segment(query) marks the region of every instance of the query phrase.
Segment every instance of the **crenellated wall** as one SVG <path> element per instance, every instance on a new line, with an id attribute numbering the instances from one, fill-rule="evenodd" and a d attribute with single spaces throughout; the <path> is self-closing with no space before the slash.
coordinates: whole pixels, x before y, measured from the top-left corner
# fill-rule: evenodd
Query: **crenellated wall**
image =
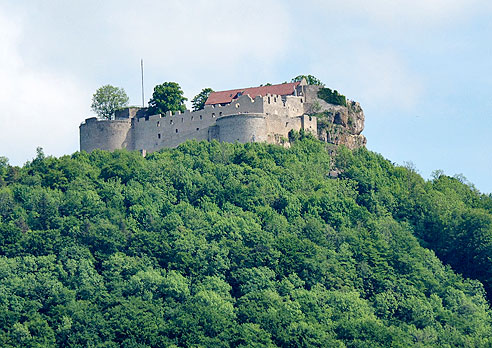
<path id="1" fill-rule="evenodd" d="M 206 140 L 210 140 L 219 136 L 213 133 L 209 135 L 209 128 L 216 125 L 218 119 L 234 114 L 259 113 L 263 113 L 264 107 L 262 97 L 258 97 L 253 99 L 247 95 L 243 95 L 230 104 L 225 106 L 206 106 L 204 109 L 194 112 L 187 110 L 183 113 L 179 112 L 174 113 L 168 112 L 164 115 L 155 115 L 143 118 L 134 118 L 134 127 L 135 149 L 145 149 L 150 152 L 165 147 L 174 147 L 189 139 Z"/>
<path id="2" fill-rule="evenodd" d="M 291 130 L 299 131 L 302 129 L 320 137 L 319 131 L 318 118 L 310 115 L 313 109 L 313 105 L 320 106 L 327 110 L 317 97 L 318 86 L 299 86 L 294 95 L 285 96 L 273 95 L 259 96 L 253 99 L 247 95 L 243 95 L 224 106 L 206 106 L 200 111 L 169 112 L 164 115 L 145 116 L 145 109 L 131 108 L 120 111 L 114 120 L 99 120 L 95 118 L 90 118 L 80 125 L 80 150 L 91 151 L 97 148 L 108 150 L 123 148 L 131 150 L 143 150 L 151 152 L 167 147 L 175 147 L 189 139 L 206 140 L 211 140 L 215 139 L 224 142 L 255 142 L 284 143 Z M 362 130 L 363 124 L 358 131 Z"/>
<path id="3" fill-rule="evenodd" d="M 291 117 L 296 117 L 304 113 L 304 98 L 295 96 L 286 96 L 284 97 L 276 95 L 268 95 L 263 98 L 263 112 L 269 115 L 283 115 Z"/>

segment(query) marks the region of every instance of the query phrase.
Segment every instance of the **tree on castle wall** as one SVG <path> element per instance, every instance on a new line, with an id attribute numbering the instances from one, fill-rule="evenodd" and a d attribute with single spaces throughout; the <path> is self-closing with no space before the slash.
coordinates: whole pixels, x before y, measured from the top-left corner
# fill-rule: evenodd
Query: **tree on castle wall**
<path id="1" fill-rule="evenodd" d="M 197 111 L 203 109 L 208 98 L 210 94 L 210 93 L 214 92 L 214 90 L 210 88 L 203 88 L 201 92 L 192 99 L 193 111 Z"/>
<path id="2" fill-rule="evenodd" d="M 175 112 L 179 111 L 184 112 L 186 109 L 184 102 L 188 99 L 184 97 L 184 94 L 181 88 L 178 83 L 174 82 L 165 82 L 161 84 L 154 87 L 154 91 L 152 97 L 149 102 L 148 115 L 160 114 L 164 114 L 168 111 Z"/>
<path id="3" fill-rule="evenodd" d="M 124 89 L 122 88 L 115 87 L 111 85 L 104 85 L 96 90 L 96 93 L 93 95 L 91 108 L 99 117 L 107 119 L 111 119 L 114 115 L 117 110 L 127 106 L 129 101 L 129 99 Z"/>

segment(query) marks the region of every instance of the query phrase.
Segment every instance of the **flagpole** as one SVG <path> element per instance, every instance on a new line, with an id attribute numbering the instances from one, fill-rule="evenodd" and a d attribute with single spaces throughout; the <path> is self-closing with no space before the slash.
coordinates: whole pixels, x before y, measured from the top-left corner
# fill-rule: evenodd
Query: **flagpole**
<path id="1" fill-rule="evenodd" d="M 144 80 L 143 63 L 143 59 L 141 59 L 141 81 L 142 97 L 142 108 L 146 107 L 145 106 L 144 101 Z"/>

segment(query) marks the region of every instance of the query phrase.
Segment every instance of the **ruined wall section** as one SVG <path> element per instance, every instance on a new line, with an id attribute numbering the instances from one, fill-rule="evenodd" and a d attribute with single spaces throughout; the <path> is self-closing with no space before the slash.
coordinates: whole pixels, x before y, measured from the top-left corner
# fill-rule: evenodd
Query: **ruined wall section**
<path id="1" fill-rule="evenodd" d="M 287 141 L 290 130 L 300 131 L 302 128 L 316 136 L 317 127 L 317 118 L 305 115 L 294 117 L 286 115 L 248 114 L 239 114 L 224 117 L 217 120 L 217 124 L 219 136 L 218 140 L 222 142 L 238 142 L 242 143 L 253 142 L 265 142 L 275 144 L 282 144 Z"/>
<path id="2" fill-rule="evenodd" d="M 291 130 L 299 131 L 302 127 L 302 116 L 294 117 L 279 115 L 271 115 L 268 119 L 267 129 L 268 131 L 267 142 L 275 144 L 281 144 L 288 139 L 288 135 Z"/>
<path id="3" fill-rule="evenodd" d="M 80 125 L 80 150 L 89 152 L 95 149 L 99 149 L 112 151 L 124 148 L 131 150 L 135 149 L 134 148 L 132 125 L 131 119 L 111 120 L 99 120 L 95 117 L 84 120 L 86 121 Z"/>
<path id="4" fill-rule="evenodd" d="M 358 102 L 347 100 L 347 106 L 330 104 L 318 97 L 318 92 L 322 86 L 305 85 L 305 86 L 297 86 L 296 93 L 304 98 L 304 113 L 312 116 L 316 116 L 317 120 L 317 135 L 320 140 L 336 145 L 344 145 L 349 148 L 353 149 L 365 146 L 367 141 L 364 135 L 361 134 L 364 128 L 365 117 L 362 108 Z"/>
<path id="5" fill-rule="evenodd" d="M 133 107 L 127 107 L 123 109 L 117 110 L 115 112 L 115 119 L 123 119 L 141 117 L 145 116 L 145 114 L 147 110 L 147 108 L 136 107 L 132 106 Z"/>
<path id="6" fill-rule="evenodd" d="M 209 130 L 209 128 L 214 127 L 218 119 L 234 114 L 259 113 L 263 113 L 263 102 L 261 96 L 253 99 L 247 95 L 243 95 L 237 99 L 232 103 L 225 106 L 206 106 L 203 110 L 179 112 L 174 113 L 168 112 L 164 115 L 157 115 L 141 118 L 136 118 L 134 122 L 135 144 L 135 149 L 140 150 L 146 150 L 150 152 L 158 150 L 164 147 L 175 147 L 189 139 L 204 140 L 210 140 L 219 138 L 217 130 Z"/>
<path id="7" fill-rule="evenodd" d="M 292 129 L 298 131 L 303 128 L 311 132 L 316 128 L 316 120 L 309 116 L 304 116 L 304 97 L 271 95 L 257 97 L 253 99 L 247 95 L 242 95 L 231 103 L 224 106 L 207 106 L 201 110 L 192 112 L 188 110 L 174 113 L 169 112 L 163 115 L 144 116 L 145 109 L 131 108 L 119 112 L 114 120 L 98 120 L 94 118 L 87 119 L 80 127 L 81 150 L 90 151 L 97 148 L 108 150 L 123 148 L 130 150 L 143 150 L 151 152 L 167 147 L 175 147 L 189 139 L 204 140 L 215 140 L 230 142 L 256 142 L 283 143 Z"/>
<path id="8" fill-rule="evenodd" d="M 309 115 L 304 115 L 300 117 L 301 127 L 301 128 L 315 136 L 317 136 L 318 126 L 317 121 L 317 117 Z"/>
<path id="9" fill-rule="evenodd" d="M 216 116 L 211 113 L 196 114 L 187 110 L 183 113 L 178 112 L 173 114 L 169 112 L 165 115 L 154 115 L 149 117 L 139 118 L 135 119 L 134 123 L 135 145 L 135 149 L 140 150 L 145 150 L 149 152 L 155 151 L 165 147 L 174 147 L 189 139 L 208 140 L 208 128 L 214 124 L 216 120 Z"/>
<path id="10" fill-rule="evenodd" d="M 217 119 L 218 134 L 219 134 L 218 140 L 224 142 L 264 142 L 278 144 L 283 143 L 288 137 L 289 131 L 294 130 L 298 131 L 306 125 L 310 132 L 316 133 L 316 119 L 308 116 L 308 121 L 304 125 L 304 98 L 295 96 L 289 96 L 271 95 L 269 94 L 263 97 L 259 97 L 255 98 L 255 104 L 263 103 L 263 110 L 257 109 L 258 112 L 240 112 Z"/>
<path id="11" fill-rule="evenodd" d="M 264 112 L 268 115 L 278 115 L 292 117 L 296 117 L 302 115 L 304 112 L 304 98 L 295 96 L 286 96 L 272 95 L 268 94 L 267 96 L 263 97 L 263 108 Z"/>

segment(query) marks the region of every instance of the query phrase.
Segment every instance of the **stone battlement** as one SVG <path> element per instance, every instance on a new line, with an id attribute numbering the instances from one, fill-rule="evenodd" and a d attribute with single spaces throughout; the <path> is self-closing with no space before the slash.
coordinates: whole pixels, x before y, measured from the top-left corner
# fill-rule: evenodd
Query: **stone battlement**
<path id="1" fill-rule="evenodd" d="M 283 143 L 291 130 L 299 131 L 303 129 L 316 135 L 318 130 L 316 117 L 306 115 L 307 111 L 312 109 L 313 102 L 317 101 L 317 89 L 307 88 L 312 86 L 298 85 L 287 95 L 273 94 L 257 95 L 253 98 L 248 95 L 238 93 L 238 97 L 225 104 L 206 105 L 203 109 L 197 111 L 171 112 L 161 115 L 146 115 L 146 109 L 133 107 L 118 111 L 113 120 L 100 120 L 94 117 L 86 119 L 80 126 L 80 149 L 87 152 L 97 149 L 113 150 L 123 148 L 145 152 L 151 152 L 166 147 L 175 147 L 189 139 L 204 140 L 214 140 L 230 142 L 256 142 Z M 281 86 L 285 90 L 284 85 L 275 85 L 278 91 Z"/>

